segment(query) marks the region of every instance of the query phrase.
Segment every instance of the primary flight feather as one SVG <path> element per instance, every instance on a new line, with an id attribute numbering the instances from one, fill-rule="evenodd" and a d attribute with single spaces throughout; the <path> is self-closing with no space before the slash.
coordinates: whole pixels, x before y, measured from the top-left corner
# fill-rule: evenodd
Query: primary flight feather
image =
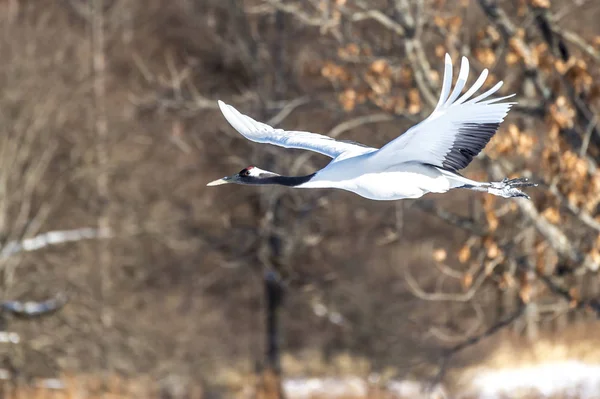
<path id="1" fill-rule="evenodd" d="M 340 141 L 315 133 L 277 129 L 244 115 L 231 106 L 219 101 L 221 112 L 234 129 L 251 141 L 271 144 L 283 147 L 309 150 L 334 158 L 326 167 L 310 175 L 293 177 L 281 175 L 250 166 L 235 175 L 210 182 L 209 186 L 230 183 L 254 185 L 275 184 L 301 188 L 334 188 L 343 189 L 373 200 L 393 200 L 407 198 L 418 198 L 429 192 L 443 193 L 456 188 L 463 188 L 485 192 L 504 197 L 529 197 L 516 187 L 535 186 L 524 179 L 504 180 L 500 182 L 478 182 L 459 175 L 457 171 L 466 167 L 487 144 L 514 103 L 503 101 L 513 96 L 490 98 L 502 87 L 502 81 L 476 97 L 472 98 L 484 84 L 489 71 L 484 70 L 472 86 L 461 96 L 469 74 L 469 62 L 463 56 L 456 84 L 452 89 L 453 66 L 451 58 L 446 53 L 444 76 L 439 101 L 430 116 L 395 139 L 378 149 L 351 142 Z"/>

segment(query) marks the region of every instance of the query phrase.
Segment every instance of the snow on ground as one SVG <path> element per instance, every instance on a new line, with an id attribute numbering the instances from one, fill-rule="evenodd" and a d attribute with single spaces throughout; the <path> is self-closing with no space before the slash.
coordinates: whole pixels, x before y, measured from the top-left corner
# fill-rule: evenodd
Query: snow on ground
<path id="1" fill-rule="evenodd" d="M 470 375 L 469 382 L 464 388 L 464 392 L 456 393 L 456 398 L 497 399 L 525 397 L 529 398 L 536 397 L 543 398 L 564 396 L 581 399 L 600 399 L 600 365 L 592 365 L 573 360 L 551 362 L 535 365 L 496 369 L 478 369 Z M 370 389 L 368 380 L 358 377 L 340 377 L 338 378 L 296 378 L 283 380 L 283 389 L 289 399 L 329 398 L 368 398 Z M 401 380 L 392 380 L 387 383 L 384 389 L 389 393 L 391 398 L 421 398 L 428 397 L 425 384 L 417 381 Z M 439 398 L 454 397 L 444 393 L 443 387 L 438 387 L 432 395 Z"/>
<path id="2" fill-rule="evenodd" d="M 369 397 L 369 393 L 374 391 L 367 380 L 357 377 L 342 377 L 338 378 L 306 378 L 286 379 L 283 383 L 283 389 L 286 395 L 290 399 L 332 398 L 365 398 Z M 445 397 L 441 388 L 434 390 L 430 395 L 425 385 L 417 381 L 403 380 L 393 380 L 384 385 L 384 391 L 388 393 L 386 397 L 391 398 L 412 398 L 410 399 Z"/>
<path id="3" fill-rule="evenodd" d="M 591 365 L 576 361 L 562 361 L 528 366 L 522 366 L 517 368 L 491 369 L 483 370 L 474 375 L 471 384 L 471 390 L 468 394 L 470 398 L 474 394 L 476 398 L 488 399 L 514 397 L 515 393 L 521 392 L 549 397 L 556 395 L 565 395 L 582 399 L 600 398 L 600 365 Z"/>
<path id="4" fill-rule="evenodd" d="M 339 397 L 365 397 L 367 394 L 367 386 L 365 380 L 358 377 L 342 377 L 338 378 L 304 378 L 286 379 L 283 383 L 283 389 L 289 399 L 309 399 L 316 396 L 323 396 L 332 398 Z"/>

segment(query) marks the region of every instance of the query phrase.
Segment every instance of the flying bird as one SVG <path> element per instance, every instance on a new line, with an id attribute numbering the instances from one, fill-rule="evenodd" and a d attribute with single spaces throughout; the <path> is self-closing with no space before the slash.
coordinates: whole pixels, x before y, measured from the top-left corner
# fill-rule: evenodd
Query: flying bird
<path id="1" fill-rule="evenodd" d="M 371 200 L 394 200 L 420 197 L 427 193 L 442 193 L 459 188 L 488 193 L 505 198 L 517 197 L 530 198 L 519 187 L 536 186 L 525 178 L 505 179 L 499 182 L 479 182 L 461 176 L 458 171 L 468 166 L 476 155 L 480 153 L 495 133 L 514 102 L 503 101 L 515 95 L 491 98 L 502 86 L 502 80 L 480 95 L 472 97 L 483 86 L 489 72 L 485 68 L 473 85 L 461 96 L 469 74 L 469 61 L 463 56 L 456 84 L 452 90 L 453 65 L 450 56 L 446 53 L 444 75 L 440 98 L 431 115 L 379 149 L 352 142 L 340 141 L 315 133 L 277 129 L 244 115 L 231 106 L 218 101 L 221 112 L 231 126 L 249 140 L 283 147 L 309 150 L 334 158 L 327 166 L 313 174 L 302 176 L 284 176 L 252 166 L 248 166 L 235 175 L 210 182 L 208 187 L 229 183 L 249 185 L 262 185 L 273 184 L 301 188 L 335 188 L 350 191 Z"/>

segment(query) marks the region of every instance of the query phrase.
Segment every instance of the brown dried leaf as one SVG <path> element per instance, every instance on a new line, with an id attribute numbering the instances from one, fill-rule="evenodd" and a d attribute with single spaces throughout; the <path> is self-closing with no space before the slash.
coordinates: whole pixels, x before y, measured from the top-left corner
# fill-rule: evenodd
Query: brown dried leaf
<path id="1" fill-rule="evenodd" d="M 581 299 L 580 293 L 578 289 L 574 287 L 573 287 L 569 289 L 569 294 L 573 300 L 578 301 Z"/>
<path id="2" fill-rule="evenodd" d="M 345 111 L 349 112 L 353 110 L 354 109 L 356 105 L 357 95 L 356 91 L 353 89 L 349 88 L 340 94 L 339 99 L 340 102 Z"/>
<path id="3" fill-rule="evenodd" d="M 533 137 L 525 134 L 521 134 L 519 137 L 517 145 L 517 152 L 521 155 L 525 157 L 529 157 L 532 153 L 535 140 Z"/>
<path id="4" fill-rule="evenodd" d="M 524 15 L 528 13 L 529 9 L 525 1 L 521 0 L 518 5 L 517 12 L 517 16 L 519 17 L 523 17 Z"/>
<path id="5" fill-rule="evenodd" d="M 442 262 L 446 260 L 447 257 L 447 253 L 445 249 L 441 248 L 434 250 L 432 254 L 433 259 L 438 262 Z"/>
<path id="6" fill-rule="evenodd" d="M 532 291 L 532 287 L 530 283 L 529 282 L 525 282 L 521 287 L 519 291 L 519 295 L 523 303 L 529 303 L 531 300 Z"/>
<path id="7" fill-rule="evenodd" d="M 519 58 L 520 59 L 525 60 L 526 63 L 531 63 L 534 61 L 529 56 L 527 51 L 524 47 L 523 43 L 516 37 L 512 37 L 509 41 L 510 48 Z M 521 30 L 517 32 L 517 36 L 518 34 L 523 31 Z"/>
<path id="8" fill-rule="evenodd" d="M 471 273 L 467 272 L 463 277 L 461 282 L 465 290 L 471 287 L 473 281 L 473 277 Z"/>
<path id="9" fill-rule="evenodd" d="M 577 92 L 581 92 L 586 91 L 591 87 L 594 81 L 588 70 L 588 67 L 585 61 L 580 59 L 572 58 L 574 60 L 572 65 L 565 74 L 566 78 L 570 80 L 574 85 Z"/>
<path id="10" fill-rule="evenodd" d="M 326 62 L 324 66 L 321 69 L 321 75 L 331 81 L 340 81 L 345 82 L 351 80 L 351 76 L 348 71 L 344 68 L 334 63 L 330 62 Z"/>
<path id="11" fill-rule="evenodd" d="M 411 68 L 405 67 L 406 68 L 401 68 L 400 71 L 398 78 L 398 83 L 406 87 L 412 87 L 413 85 L 413 72 Z"/>
<path id="12" fill-rule="evenodd" d="M 567 194 L 567 198 L 568 202 L 572 204 L 577 206 L 580 203 L 581 197 L 579 194 L 573 191 Z"/>
<path id="13" fill-rule="evenodd" d="M 523 303 L 527 303 L 531 302 L 531 298 L 533 294 L 533 288 L 531 284 L 528 280 L 526 280 L 521 283 L 521 287 L 519 290 L 519 296 L 523 302 Z"/>
<path id="14" fill-rule="evenodd" d="M 446 49 L 444 45 L 438 44 L 435 48 L 435 52 L 436 56 L 440 58 L 444 56 L 447 50 Z"/>
<path id="15" fill-rule="evenodd" d="M 542 213 L 542 216 L 548 220 L 550 222 L 554 224 L 559 224 L 561 219 L 559 210 L 557 208 L 549 207 L 550 208 L 546 208 Z"/>
<path id="16" fill-rule="evenodd" d="M 458 255 L 458 259 L 461 263 L 465 263 L 470 259 L 471 255 L 471 250 L 470 246 L 466 245 L 465 245 L 459 250 Z"/>
<path id="17" fill-rule="evenodd" d="M 497 157 L 508 153 L 512 151 L 513 147 L 513 142 L 512 138 L 508 135 L 501 132 L 493 136 L 488 147 L 487 153 L 492 159 L 496 159 Z"/>
<path id="18" fill-rule="evenodd" d="M 390 92 L 392 85 L 391 79 L 384 77 L 375 77 L 371 75 L 365 76 L 365 80 L 371 89 L 374 93 L 381 96 Z"/>
<path id="19" fill-rule="evenodd" d="M 382 59 L 380 59 L 372 62 L 370 66 L 370 71 L 375 74 L 378 75 L 390 76 L 390 67 L 386 60 Z"/>
<path id="20" fill-rule="evenodd" d="M 499 223 L 498 219 L 493 211 L 487 211 L 485 214 L 489 229 L 491 232 L 495 231 L 498 227 Z"/>
<path id="21" fill-rule="evenodd" d="M 500 42 L 501 36 L 499 32 L 494 26 L 490 25 L 487 27 L 486 27 L 485 31 L 487 35 L 492 41 L 494 43 Z"/>
<path id="22" fill-rule="evenodd" d="M 517 141 L 520 134 L 520 131 L 516 124 L 509 124 L 507 130 L 512 140 L 516 142 Z"/>
<path id="23" fill-rule="evenodd" d="M 494 242 L 493 242 L 488 246 L 487 250 L 487 254 L 488 258 L 493 259 L 497 258 L 501 253 L 501 251 L 497 244 Z"/>
<path id="24" fill-rule="evenodd" d="M 452 34 L 456 34 L 460 32 L 462 28 L 463 22 L 462 17 L 456 15 L 451 17 L 448 20 L 448 28 L 451 32 Z"/>
<path id="25" fill-rule="evenodd" d="M 531 7 L 532 6 L 536 8 L 541 8 L 545 9 L 550 8 L 550 1 L 548 0 L 530 0 Z"/>
<path id="26" fill-rule="evenodd" d="M 360 54 L 360 50 L 359 46 L 354 43 L 351 43 L 346 46 L 338 49 L 338 55 L 339 57 L 344 59 L 356 57 Z"/>
<path id="27" fill-rule="evenodd" d="M 563 61 L 559 59 L 557 60 L 556 60 L 554 65 L 556 70 L 561 74 L 563 74 L 567 71 L 568 67 L 568 64 Z"/>
<path id="28" fill-rule="evenodd" d="M 510 288 L 515 286 L 515 280 L 513 275 L 507 272 L 505 272 L 502 274 L 502 278 L 501 282 L 505 284 L 503 285 L 507 288 Z"/>
<path id="29" fill-rule="evenodd" d="M 578 302 L 575 300 L 571 300 L 569 303 L 569 308 L 573 309 L 577 307 L 578 306 Z"/>
<path id="30" fill-rule="evenodd" d="M 599 248 L 593 248 L 589 253 L 588 255 L 593 262 L 598 265 L 600 265 L 600 250 L 597 249 Z"/>
<path id="31" fill-rule="evenodd" d="M 510 51 L 506 53 L 505 60 L 508 66 L 512 66 L 518 63 L 519 59 L 518 55 L 513 51 Z"/>
<path id="32" fill-rule="evenodd" d="M 395 113 L 400 114 L 404 112 L 406 108 L 406 100 L 403 98 L 405 97 L 395 97 L 394 100 L 394 107 L 393 109 Z"/>
<path id="33" fill-rule="evenodd" d="M 575 111 L 568 103 L 566 97 L 560 95 L 555 102 L 556 103 L 550 105 L 550 111 L 549 113 L 552 121 L 553 121 L 557 124 L 559 128 L 564 129 L 573 127 L 573 121 L 576 115 Z"/>
<path id="34" fill-rule="evenodd" d="M 487 48 L 479 48 L 475 49 L 474 54 L 478 61 L 482 63 L 485 66 L 489 68 L 490 67 L 496 62 L 496 56 L 494 52 L 492 49 L 485 47 Z"/>
<path id="35" fill-rule="evenodd" d="M 441 28 L 445 28 L 447 25 L 447 20 L 441 16 L 437 15 L 435 15 L 433 19 L 434 24 L 439 27 Z"/>
<path id="36" fill-rule="evenodd" d="M 429 74 L 429 77 L 431 81 L 433 84 L 437 84 L 439 82 L 440 78 L 440 76 L 438 72 L 434 70 L 431 70 Z"/>
<path id="37" fill-rule="evenodd" d="M 409 104 L 408 111 L 411 114 L 415 114 L 420 112 L 422 108 L 420 93 L 418 89 L 411 89 L 408 93 Z"/>

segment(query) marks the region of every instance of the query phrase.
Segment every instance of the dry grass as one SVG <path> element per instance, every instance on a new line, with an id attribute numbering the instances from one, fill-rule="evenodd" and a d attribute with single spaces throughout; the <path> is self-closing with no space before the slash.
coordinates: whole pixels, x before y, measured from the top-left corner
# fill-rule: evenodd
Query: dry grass
<path id="1" fill-rule="evenodd" d="M 191 384 L 183 386 L 171 386 L 168 381 L 157 381 L 147 377 L 128 378 L 114 375 L 108 376 L 99 376 L 88 374 L 69 374 L 55 380 L 39 380 L 29 383 L 13 381 L 3 381 L 0 390 L 3 399 L 39 399 L 43 398 L 62 399 L 81 399 L 86 398 L 93 399 L 97 398 L 112 399 L 141 398 L 151 399 L 164 397 L 198 399 L 205 397 L 203 385 Z M 57 383 L 63 385 L 58 387 Z"/>

